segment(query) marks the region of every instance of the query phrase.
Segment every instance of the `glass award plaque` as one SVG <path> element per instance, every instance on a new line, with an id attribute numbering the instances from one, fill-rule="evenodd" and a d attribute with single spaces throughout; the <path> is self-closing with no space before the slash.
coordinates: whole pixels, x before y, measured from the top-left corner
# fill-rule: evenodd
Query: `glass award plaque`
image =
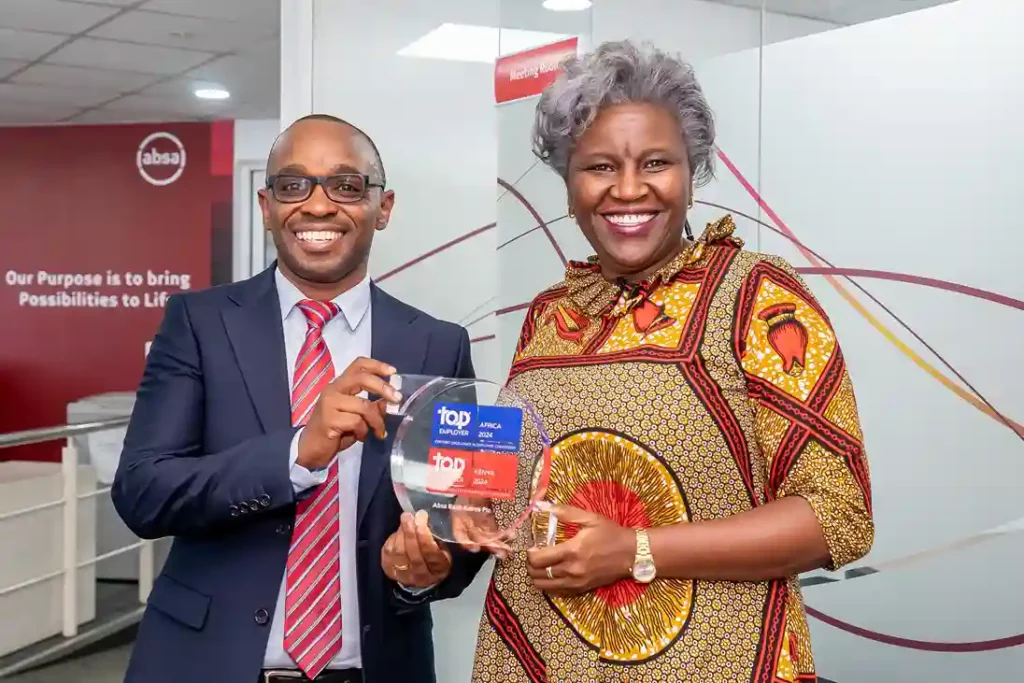
<path id="1" fill-rule="evenodd" d="M 390 383 L 402 396 L 399 404 L 387 406 L 393 420 L 399 420 L 391 452 L 391 473 L 396 496 L 402 508 L 408 512 L 427 511 L 430 531 L 438 540 L 495 549 L 518 550 L 551 543 L 555 524 L 534 524 L 533 515 L 546 492 L 550 470 L 550 441 L 533 406 L 507 387 L 485 380 L 402 375 L 391 376 Z"/>

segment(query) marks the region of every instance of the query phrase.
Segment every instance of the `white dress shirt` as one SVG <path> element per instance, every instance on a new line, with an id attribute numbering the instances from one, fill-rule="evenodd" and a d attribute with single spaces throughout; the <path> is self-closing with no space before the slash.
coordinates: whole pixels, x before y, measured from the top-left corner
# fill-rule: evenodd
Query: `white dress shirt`
<path id="1" fill-rule="evenodd" d="M 328 665 L 328 669 L 361 668 L 360 632 L 356 564 L 356 525 L 358 484 L 363 443 L 357 441 L 354 445 L 338 454 L 340 537 L 339 542 L 342 615 L 342 644 L 340 652 Z M 322 335 L 330 353 L 336 377 L 343 372 L 357 357 L 371 357 L 371 327 L 370 284 L 368 276 L 356 286 L 333 300 L 342 311 L 323 327 Z M 282 315 L 289 384 L 293 381 L 295 363 L 307 331 L 307 320 L 296 304 L 307 297 L 277 269 L 275 279 Z M 298 668 L 284 649 L 285 577 L 280 590 L 264 659 L 264 668 Z M 292 442 L 290 455 L 292 484 L 297 494 L 326 481 L 327 469 L 312 472 L 297 464 L 299 431 Z"/>

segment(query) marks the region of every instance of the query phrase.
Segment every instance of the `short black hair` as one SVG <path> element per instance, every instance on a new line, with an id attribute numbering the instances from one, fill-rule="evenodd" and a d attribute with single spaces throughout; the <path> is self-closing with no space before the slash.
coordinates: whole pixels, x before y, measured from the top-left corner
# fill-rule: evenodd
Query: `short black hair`
<path id="1" fill-rule="evenodd" d="M 351 129 L 368 142 L 373 151 L 374 157 L 372 164 L 374 170 L 379 177 L 381 184 L 386 187 L 387 183 L 385 170 L 380 153 L 373 139 L 364 131 L 350 122 L 330 114 L 314 113 L 297 118 L 289 127 L 304 121 L 325 121 L 340 124 Z M 271 155 L 276 144 L 276 140 L 274 145 L 271 149 Z"/>

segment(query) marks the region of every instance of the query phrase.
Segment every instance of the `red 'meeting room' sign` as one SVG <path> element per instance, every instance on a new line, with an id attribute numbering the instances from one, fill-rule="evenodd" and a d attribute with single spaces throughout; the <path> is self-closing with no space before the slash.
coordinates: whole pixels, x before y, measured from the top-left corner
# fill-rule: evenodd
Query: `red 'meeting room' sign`
<path id="1" fill-rule="evenodd" d="M 574 38 L 498 58 L 495 67 L 495 97 L 498 104 L 509 102 L 538 95 L 555 80 L 561 64 L 566 58 L 576 55 L 578 47 L 578 39 Z"/>

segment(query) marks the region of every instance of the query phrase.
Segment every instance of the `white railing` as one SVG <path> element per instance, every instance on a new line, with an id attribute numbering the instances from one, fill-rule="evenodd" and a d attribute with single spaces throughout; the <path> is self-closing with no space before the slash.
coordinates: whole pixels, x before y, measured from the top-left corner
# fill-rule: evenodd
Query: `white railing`
<path id="1" fill-rule="evenodd" d="M 108 486 L 84 493 L 78 491 L 79 456 L 71 437 L 125 427 L 130 419 L 126 417 L 31 430 L 0 435 L 0 449 L 66 439 L 66 444 L 62 450 L 62 468 L 63 493 L 60 499 L 0 514 L 0 522 L 60 507 L 63 511 L 62 556 L 61 568 L 0 589 L 0 597 L 47 581 L 61 579 L 63 584 L 62 607 L 63 636 L 69 638 L 78 635 L 78 570 L 134 550 L 139 550 L 138 600 L 145 605 L 152 587 L 154 578 L 154 554 L 152 541 L 142 540 L 82 561 L 78 561 L 78 523 L 79 501 L 85 500 L 109 493 L 112 487 Z"/>

